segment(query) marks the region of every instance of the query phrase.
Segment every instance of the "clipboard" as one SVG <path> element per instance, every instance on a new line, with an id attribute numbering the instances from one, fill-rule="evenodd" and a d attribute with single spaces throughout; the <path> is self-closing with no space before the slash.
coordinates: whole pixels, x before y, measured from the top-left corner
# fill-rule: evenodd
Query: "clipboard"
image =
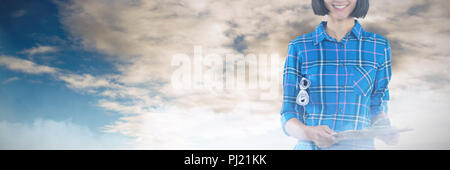
<path id="1" fill-rule="evenodd" d="M 362 139 L 369 139 L 374 138 L 377 136 L 393 134 L 411 131 L 414 129 L 408 128 L 398 128 L 388 127 L 386 128 L 374 128 L 359 130 L 351 130 L 335 133 L 337 134 L 331 135 L 336 139 L 333 141 L 338 142 L 343 140 Z"/>

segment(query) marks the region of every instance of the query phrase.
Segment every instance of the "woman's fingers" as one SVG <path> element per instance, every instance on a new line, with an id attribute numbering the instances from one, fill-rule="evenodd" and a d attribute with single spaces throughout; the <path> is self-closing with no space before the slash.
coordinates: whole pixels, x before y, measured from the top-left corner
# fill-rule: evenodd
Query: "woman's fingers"
<path id="1" fill-rule="evenodd" d="M 314 142 L 318 147 L 323 148 L 328 147 L 334 144 L 334 138 L 332 135 L 336 133 L 327 126 L 317 126 L 315 127 L 314 128 Z"/>
<path id="2" fill-rule="evenodd" d="M 332 135 L 336 133 L 337 132 L 335 132 L 332 130 L 327 126 L 322 126 L 320 127 L 328 133 L 328 134 Z"/>
<path id="3" fill-rule="evenodd" d="M 318 146 L 322 148 L 324 147 L 328 147 L 334 144 L 334 137 L 331 135 L 335 132 L 331 131 L 332 130 L 327 127 L 321 127 L 319 130 L 319 136 L 318 143 L 320 143 L 320 146 Z"/>

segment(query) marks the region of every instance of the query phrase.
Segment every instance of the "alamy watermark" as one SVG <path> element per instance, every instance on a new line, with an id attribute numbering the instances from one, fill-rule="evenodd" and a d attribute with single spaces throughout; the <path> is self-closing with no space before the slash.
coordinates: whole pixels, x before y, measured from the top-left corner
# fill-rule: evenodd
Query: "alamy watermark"
<path id="1" fill-rule="evenodd" d="M 257 55 L 252 53 L 244 55 L 242 54 L 229 54 L 221 55 L 214 53 L 203 54 L 203 50 L 202 46 L 194 46 L 194 56 L 190 56 L 186 54 L 180 53 L 175 54 L 172 58 L 171 64 L 173 68 L 171 82 L 173 90 L 208 90 L 213 93 L 223 93 L 238 92 L 242 90 L 254 90 L 261 91 L 260 99 L 272 99 L 279 96 L 282 79 L 282 59 L 279 54 L 274 53 L 270 54 L 261 53 Z"/>

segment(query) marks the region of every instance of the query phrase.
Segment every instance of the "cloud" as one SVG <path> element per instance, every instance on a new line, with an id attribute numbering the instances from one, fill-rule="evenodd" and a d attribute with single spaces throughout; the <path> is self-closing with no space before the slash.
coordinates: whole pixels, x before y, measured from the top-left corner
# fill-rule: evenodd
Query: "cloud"
<path id="1" fill-rule="evenodd" d="M 80 75 L 71 73 L 67 74 L 61 74 L 58 78 L 63 81 L 67 83 L 67 86 L 71 88 L 82 89 L 93 88 L 108 87 L 112 86 L 112 85 L 109 80 L 105 79 L 106 78 L 95 77 L 89 74 L 84 74 Z"/>
<path id="2" fill-rule="evenodd" d="M 130 105 L 124 105 L 124 103 L 114 102 L 115 101 L 100 100 L 98 104 L 98 106 L 99 106 L 106 109 L 107 110 L 114 111 L 119 113 L 128 114 L 144 114 L 148 113 L 148 110 L 143 108 L 142 106 L 137 104 L 138 103 L 133 103 Z"/>
<path id="3" fill-rule="evenodd" d="M 26 14 L 26 11 L 24 10 L 16 10 L 18 11 L 14 11 L 11 15 L 11 17 L 16 18 L 20 17 Z"/>
<path id="4" fill-rule="evenodd" d="M 21 59 L 13 57 L 7 56 L 0 56 L 0 66 L 3 66 L 11 70 L 18 71 L 25 73 L 32 74 L 45 74 L 45 73 L 49 74 L 56 73 L 57 69 L 52 67 L 41 65 L 36 64 L 28 60 Z"/>
<path id="5" fill-rule="evenodd" d="M 416 15 L 420 15 L 422 13 L 426 13 L 430 8 L 430 3 L 431 2 L 427 1 L 422 4 L 420 4 L 414 5 L 408 8 L 407 13 L 407 14 L 411 16 Z"/>
<path id="6" fill-rule="evenodd" d="M 17 71 L 29 74 L 49 74 L 55 77 L 56 80 L 62 81 L 66 83 L 67 87 L 75 89 L 82 89 L 86 90 L 104 88 L 104 87 L 113 88 L 120 88 L 120 85 L 113 82 L 114 80 L 114 76 L 94 76 L 90 74 L 85 73 L 81 74 L 76 74 L 66 70 L 48 66 L 44 65 L 37 64 L 32 61 L 16 57 L 6 56 L 0 56 L 0 65 L 8 69 L 13 71 Z M 15 81 L 19 79 L 18 77 L 13 77 L 3 82 L 5 83 Z"/>
<path id="7" fill-rule="evenodd" d="M 203 54 L 215 53 L 224 56 L 228 54 L 277 53 L 284 59 L 288 41 L 301 34 L 312 31 L 322 18 L 313 15 L 308 1 L 210 1 L 206 0 L 153 2 L 149 1 L 116 1 L 110 2 L 81 0 L 65 2 L 56 1 L 59 6 L 61 21 L 68 33 L 83 44 L 84 49 L 105 53 L 118 71 L 118 74 L 97 75 L 85 73 L 76 74 L 65 70 L 38 64 L 31 61 L 9 56 L 0 56 L 0 65 L 8 69 L 29 74 L 50 74 L 70 88 L 102 97 L 98 102 L 98 107 L 121 114 L 121 118 L 105 127 L 107 132 L 116 132 L 136 138 L 136 148 L 257 148 L 264 149 L 268 148 L 291 149 L 295 141 L 282 133 L 279 122 L 279 112 L 281 105 L 281 92 L 263 101 L 259 96 L 267 91 L 260 89 L 228 89 L 217 91 L 202 88 L 182 90 L 172 88 L 170 78 L 174 69 L 171 65 L 172 56 L 177 53 L 184 53 L 193 56 L 194 45 L 203 46 Z M 448 1 L 397 1 L 381 0 L 371 4 L 369 16 L 361 22 L 366 29 L 379 33 L 388 38 L 392 47 L 394 70 L 391 87 L 391 116 L 395 125 L 413 127 L 416 131 L 403 134 L 400 146 L 390 147 L 377 143 L 382 148 L 448 148 L 449 137 L 444 131 L 450 128 L 447 124 L 448 97 L 450 93 L 448 64 L 450 60 L 449 53 L 445 44 L 449 44 L 448 26 L 442 23 L 448 22 L 450 15 L 444 4 Z M 36 139 L 32 134 L 40 134 L 48 137 L 49 141 L 41 141 L 47 145 L 37 147 L 63 147 L 76 148 L 104 142 L 91 139 L 92 132 L 72 123 L 40 120 L 31 125 L 2 122 L 0 130 L 6 130 L 5 134 L 24 134 L 10 140 L 3 140 L 2 146 L 14 148 L 16 143 L 25 146 L 34 146 L 33 142 L 27 143 L 28 138 Z M 46 130 L 58 134 L 87 134 L 86 143 L 55 142 L 58 138 L 45 134 Z M 37 46 L 20 53 L 32 55 L 59 51 L 55 46 Z M 263 75 L 259 72 L 247 76 L 282 80 L 276 75 Z M 201 73 L 192 72 L 191 77 L 203 76 Z M 55 132 L 49 129 L 70 129 Z M 267 68 L 270 72 L 278 68 Z M 428 132 L 438 132 L 439 136 Z M 214 71 L 222 73 L 222 69 Z M 272 88 L 280 88 L 272 84 Z M 10 129 L 20 129 L 16 132 Z"/>
<path id="8" fill-rule="evenodd" d="M 114 76 L 108 75 L 98 76 L 94 76 L 87 73 L 77 74 L 70 71 L 53 67 L 37 64 L 29 60 L 21 59 L 16 57 L 6 56 L 0 56 L 0 66 L 3 66 L 8 69 L 13 71 L 17 71 L 28 74 L 32 74 L 36 75 L 41 74 L 48 74 L 52 76 L 55 80 L 64 82 L 66 86 L 72 89 L 81 91 L 82 92 L 87 92 L 91 94 L 99 94 L 103 96 L 113 97 L 120 96 L 124 96 L 134 93 L 133 88 L 130 88 L 130 92 L 123 92 L 124 87 L 119 84 L 115 83 L 115 79 Z M 3 81 L 3 85 L 20 79 L 17 77 L 13 77 Z"/>
<path id="9" fill-rule="evenodd" d="M 14 123 L 6 121 L 0 121 L 0 149 L 130 149 L 129 139 L 118 134 L 104 133 L 99 134 L 84 126 L 72 123 L 70 120 L 58 121 L 43 119 L 36 119 L 31 124 L 23 123 Z"/>
<path id="10" fill-rule="evenodd" d="M 237 36 L 233 41 L 233 48 L 237 51 L 241 53 L 248 48 L 246 43 L 245 40 L 245 36 L 240 35 L 242 36 Z"/>
<path id="11" fill-rule="evenodd" d="M 0 65 L 12 70 L 32 74 L 51 74 L 71 88 L 106 97 L 98 102 L 99 107 L 122 114 L 122 118 L 105 127 L 107 132 L 117 132 L 137 138 L 139 148 L 237 148 L 244 147 L 267 148 L 287 148 L 293 145 L 291 140 L 281 134 L 278 115 L 281 104 L 280 95 L 267 100 L 262 100 L 258 97 L 263 91 L 259 89 L 245 91 L 234 89 L 216 93 L 203 89 L 190 89 L 180 93 L 171 88 L 169 78 L 173 69 L 170 65 L 170 56 L 179 52 L 192 54 L 193 45 L 203 45 L 205 54 L 212 52 L 220 54 L 235 53 L 275 53 L 284 54 L 288 40 L 303 33 L 312 31 L 319 19 L 312 15 L 308 3 L 289 1 L 278 2 L 224 1 L 181 2 L 169 1 L 157 4 L 147 1 L 140 3 L 129 3 L 121 1 L 105 4 L 100 1 L 73 1 L 69 3 L 60 3 L 62 20 L 68 31 L 79 38 L 86 49 L 101 51 L 116 59 L 112 60 L 120 74 L 106 75 L 76 74 L 49 66 L 39 65 L 27 60 L 1 55 Z M 427 116 L 422 119 L 431 122 L 438 122 L 439 116 L 444 118 L 447 100 L 435 100 L 445 98 L 450 94 L 449 85 L 442 85 L 442 81 L 449 81 L 445 63 L 449 63 L 448 50 L 442 45 L 448 42 L 447 28 L 437 22 L 446 21 L 450 15 L 436 3 L 429 4 L 434 10 L 429 10 L 423 3 L 409 2 L 401 4 L 385 1 L 392 4 L 386 9 L 374 4 L 370 17 L 363 21 L 369 30 L 382 34 L 390 40 L 393 50 L 394 74 L 397 79 L 393 79 L 391 86 L 393 108 L 392 113 L 393 120 L 409 121 L 409 125 L 399 121 L 398 125 L 408 125 L 419 129 L 414 135 L 406 136 L 403 141 L 412 140 L 420 142 L 403 144 L 397 148 L 407 148 L 433 146 L 447 148 L 448 136 L 442 135 L 440 137 L 424 135 L 430 130 L 449 129 L 444 122 L 440 122 L 438 128 L 432 128 L 411 116 L 402 113 L 411 107 L 409 114 L 418 115 L 430 111 L 416 106 L 432 105 L 436 116 Z M 47 46 L 38 46 L 21 52 L 30 55 L 51 52 L 56 52 L 58 48 Z M 422 103 L 412 104 L 405 102 L 413 98 L 427 98 Z M 429 92 L 416 94 L 418 89 L 404 87 L 419 85 Z M 53 123 L 35 123 L 35 127 L 46 126 Z M 396 20 L 398 16 L 407 17 L 409 20 Z M 2 123 L 4 127 L 17 126 L 9 123 Z M 14 77 L 3 82 L 16 81 Z M 237 8 L 222 8 L 227 5 Z M 407 28 L 401 27 L 405 25 L 413 26 Z M 405 4 L 408 8 L 399 8 Z M 432 97 L 428 94 L 435 94 L 436 98 Z M 389 11 L 382 14 L 381 10 Z M 424 34 L 417 34 L 418 30 Z"/>
<path id="12" fill-rule="evenodd" d="M 303 15 L 299 20 L 306 20 L 314 17 L 302 7 L 306 2 L 296 2 L 292 1 L 280 3 L 275 3 L 268 1 L 257 3 L 251 3 L 247 1 L 232 1 L 228 2 L 220 1 L 186 1 L 182 2 L 176 1 L 166 1 L 162 2 L 144 1 L 137 3 L 131 3 L 124 1 L 115 1 L 111 3 L 104 3 L 100 1 L 73 1 L 69 3 L 60 3 L 60 15 L 67 31 L 78 37 L 86 49 L 97 50 L 119 58 L 121 62 L 117 66 L 118 70 L 122 72 L 120 81 L 124 83 L 147 83 L 170 76 L 171 71 L 170 62 L 171 56 L 177 53 L 191 54 L 195 45 L 202 45 L 206 53 L 214 52 L 220 54 L 235 53 L 234 45 L 239 53 L 246 48 L 254 52 L 276 53 L 283 54 L 287 47 L 279 42 L 287 42 L 298 33 L 293 31 L 299 28 L 287 27 L 291 34 L 284 34 L 286 29 L 284 25 L 297 21 L 299 15 Z M 225 4 L 234 8 L 223 8 Z M 263 37 L 267 38 L 263 41 L 257 41 Z"/>
<path id="13" fill-rule="evenodd" d="M 145 114 L 124 117 L 113 125 L 109 126 L 109 132 L 120 132 L 131 136 L 135 136 L 138 142 L 136 147 L 140 149 L 211 149 L 215 148 L 228 149 L 289 149 L 295 144 L 295 140 L 289 138 L 280 133 L 281 129 L 279 123 L 279 119 L 278 115 L 263 115 L 255 113 L 252 114 L 241 108 L 222 114 L 217 114 L 213 111 L 199 108 L 190 110 L 183 109 L 171 108 L 162 112 L 148 112 Z"/>
<path id="14" fill-rule="evenodd" d="M 433 90 L 432 87 L 426 86 L 406 86 L 401 95 L 396 95 L 395 100 L 392 100 L 390 104 L 390 110 L 392 121 L 392 123 L 398 127 L 406 127 L 413 128 L 413 131 L 401 134 L 399 144 L 395 146 L 386 145 L 380 142 L 378 143 L 379 149 L 450 149 L 450 136 L 447 132 L 450 128 L 448 111 L 450 108 L 448 104 L 450 101 L 448 97 L 450 92 L 448 86 L 445 93 L 440 92 L 443 90 Z M 397 89 L 395 93 L 400 93 Z"/>
<path id="15" fill-rule="evenodd" d="M 194 45 L 203 46 L 203 54 L 215 53 L 222 56 L 226 54 L 275 53 L 284 58 L 288 41 L 300 35 L 312 31 L 323 18 L 313 15 L 309 1 L 297 1 L 293 0 L 278 2 L 268 0 L 258 1 L 212 1 L 206 0 L 153 2 L 155 1 L 116 1 L 110 2 L 79 0 L 81 1 L 57 2 L 60 9 L 60 16 L 66 30 L 83 44 L 84 49 L 106 53 L 120 73 L 102 81 L 102 76 L 74 76 L 66 81 L 73 87 L 83 88 L 107 86 L 113 83 L 117 85 L 98 93 L 105 98 L 100 100 L 98 104 L 102 108 L 124 114 L 121 119 L 108 126 L 110 130 L 138 138 L 143 147 L 167 144 L 178 146 L 185 142 L 190 146 L 209 145 L 228 137 L 235 139 L 242 138 L 243 144 L 267 132 L 266 138 L 278 138 L 281 131 L 275 124 L 280 124 L 277 118 L 281 105 L 281 92 L 266 100 L 261 100 L 260 94 L 267 91 L 261 89 L 245 90 L 232 89 L 221 91 L 213 91 L 206 89 L 189 89 L 180 91 L 171 87 L 170 78 L 174 69 L 171 65 L 172 56 L 177 53 L 184 53 L 193 57 Z M 400 1 L 378 0 L 372 3 L 367 19 L 360 20 L 365 29 L 384 35 L 391 43 L 394 74 L 391 86 L 393 108 L 392 116 L 397 119 L 404 119 L 402 109 L 420 107 L 401 102 L 414 95 L 414 89 L 404 87 L 427 86 L 432 93 L 443 94 L 439 97 L 449 96 L 449 87 L 441 82 L 448 79 L 448 70 L 449 54 L 445 44 L 449 43 L 448 26 L 442 23 L 448 22 L 450 15 L 445 5 L 449 1 Z M 267 124 L 270 129 L 249 131 L 240 136 L 244 130 L 253 126 L 242 122 L 262 123 L 261 128 Z M 247 76 L 259 76 L 281 80 L 278 76 L 269 75 L 265 77 L 259 73 Z M 192 71 L 191 77 L 203 76 Z M 209 139 L 207 135 L 216 136 L 218 140 Z M 416 121 L 413 126 L 425 128 Z M 186 134 L 179 132 L 182 124 Z M 435 142 L 445 142 L 446 139 L 436 139 Z M 224 135 L 211 133 L 218 130 Z M 413 115 L 421 114 L 417 108 Z M 435 110 L 442 116 L 444 111 Z M 202 129 L 212 126 L 211 131 Z M 432 101 L 423 101 L 425 106 Z M 437 117 L 429 117 L 430 122 Z M 225 125 L 235 125 L 232 129 Z M 227 139 L 225 141 L 238 145 Z M 445 104 L 439 103 L 439 108 Z M 210 124 L 217 121 L 217 125 Z M 223 129 L 230 129 L 230 133 Z"/>
<path id="16" fill-rule="evenodd" d="M 16 77 L 11 77 L 7 79 L 2 82 L 2 84 L 6 84 L 16 81 L 21 79 L 17 77 Z"/>
<path id="17" fill-rule="evenodd" d="M 51 46 L 36 46 L 38 47 L 34 47 L 30 49 L 26 49 L 20 52 L 20 53 L 32 55 L 37 54 L 45 53 L 54 52 L 58 51 L 58 48 Z"/>

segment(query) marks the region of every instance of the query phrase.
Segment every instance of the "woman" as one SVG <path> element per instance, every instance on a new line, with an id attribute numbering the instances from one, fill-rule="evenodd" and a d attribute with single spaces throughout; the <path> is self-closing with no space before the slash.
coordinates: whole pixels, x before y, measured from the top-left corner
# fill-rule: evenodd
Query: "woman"
<path id="1" fill-rule="evenodd" d="M 289 43 L 288 52 L 284 68 L 283 81 L 283 103 L 281 114 L 282 128 L 287 135 L 297 138 L 298 142 L 294 149 L 374 149 L 373 139 L 346 140 L 335 143 L 334 133 L 350 130 L 358 130 L 370 128 L 375 121 L 381 119 L 387 119 L 387 102 L 389 98 L 388 84 L 391 78 L 391 71 L 390 46 L 388 41 L 383 37 L 377 34 L 365 31 L 356 19 L 365 17 L 369 7 L 369 0 L 312 0 L 312 8 L 316 15 L 327 15 L 328 20 L 321 22 L 313 32 L 297 37 Z M 377 136 L 389 144 L 396 143 L 398 134 L 391 135 Z"/>

